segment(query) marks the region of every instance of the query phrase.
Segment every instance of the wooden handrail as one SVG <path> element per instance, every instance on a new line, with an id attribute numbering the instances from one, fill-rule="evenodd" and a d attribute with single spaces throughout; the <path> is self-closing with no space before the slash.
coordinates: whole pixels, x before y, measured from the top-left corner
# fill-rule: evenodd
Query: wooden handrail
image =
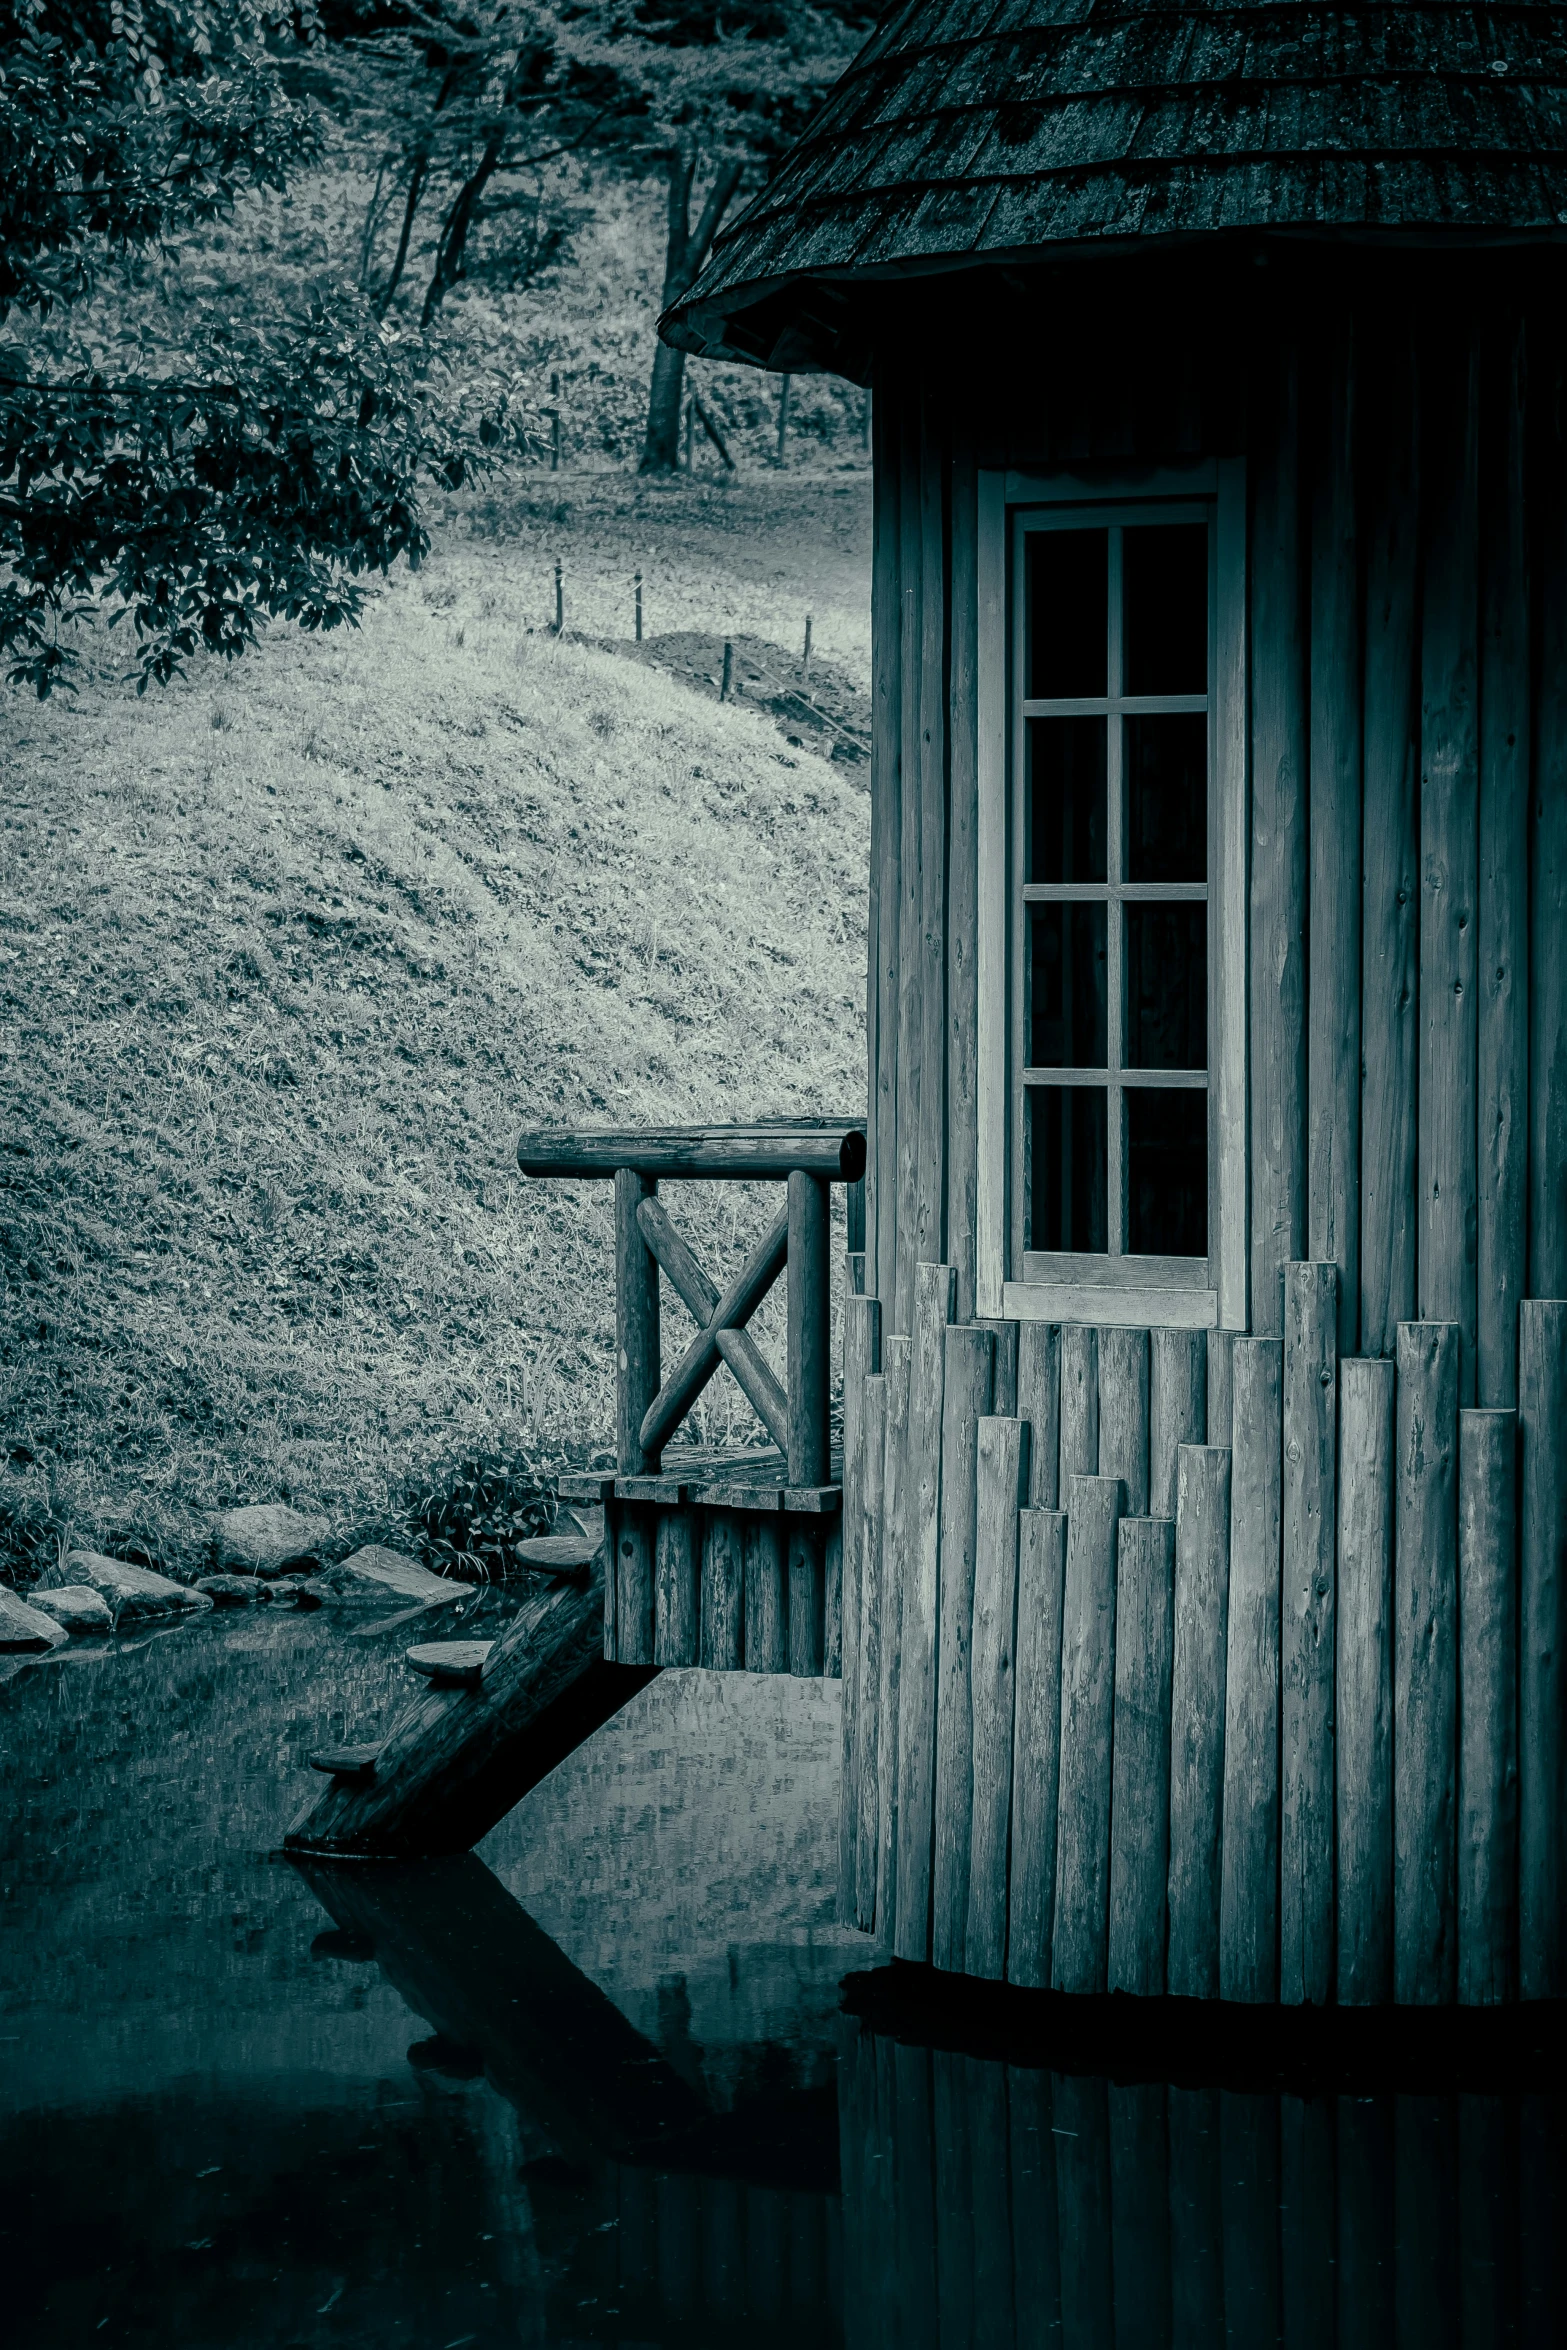
<path id="1" fill-rule="evenodd" d="M 626 1168 L 651 1177 L 727 1180 L 782 1179 L 799 1172 L 855 1185 L 863 1178 L 867 1159 L 864 1123 L 839 1119 L 782 1121 L 717 1127 L 524 1132 L 518 1139 L 517 1159 L 520 1172 L 529 1177 L 610 1178 Z"/>

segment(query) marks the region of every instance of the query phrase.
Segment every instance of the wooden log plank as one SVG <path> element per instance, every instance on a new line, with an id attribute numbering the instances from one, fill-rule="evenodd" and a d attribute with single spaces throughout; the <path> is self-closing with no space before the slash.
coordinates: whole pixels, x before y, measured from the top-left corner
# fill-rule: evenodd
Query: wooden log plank
<path id="1" fill-rule="evenodd" d="M 873 422 L 874 453 L 872 583 L 871 835 L 869 861 L 867 1035 L 870 1115 L 866 1177 L 867 1289 L 890 1305 L 894 1294 L 897 1192 L 897 1011 L 899 863 L 901 852 L 901 583 L 900 395 L 890 384 L 875 400 Z"/>
<path id="2" fill-rule="evenodd" d="M 1330 1997 L 1334 1971 L 1334 1778 L 1333 1733 L 1337 1381 L 1337 1269 L 1333 1264 L 1291 1263 L 1284 1270 L 1284 1293 L 1281 1674 L 1279 1997 L 1285 2004 L 1323 2004 Z"/>
<path id="3" fill-rule="evenodd" d="M 1548 347 L 1540 349 L 1540 432 L 1532 475 L 1536 531 L 1534 559 L 1538 581 L 1538 654 L 1529 832 L 1529 1181 L 1527 1294 L 1538 1299 L 1567 1298 L 1567 336 L 1553 316 Z"/>
<path id="4" fill-rule="evenodd" d="M 787 1439 L 787 1401 L 771 1370 L 743 1327 L 760 1305 L 785 1265 L 788 1245 L 788 1207 L 781 1210 L 716 1305 L 710 1323 L 693 1338 L 643 1415 L 639 1435 L 644 1454 L 654 1460 L 723 1362 L 729 1366 L 777 1443 Z"/>
<path id="5" fill-rule="evenodd" d="M 1149 1515 L 1174 1520 L 1177 1485 L 1177 1451 L 1181 1444 L 1200 1444 L 1207 1440 L 1206 1386 L 1209 1342 L 1218 1333 L 1157 1328 L 1150 1333 L 1149 1424 Z M 1228 1444 L 1228 1429 L 1221 1441 Z"/>
<path id="6" fill-rule="evenodd" d="M 1279 2195 L 1278 2099 L 1260 2094 L 1222 2091 L 1219 2096 L 1222 2228 L 1226 2350 L 1271 2350 L 1282 2338 L 1278 2213 Z"/>
<path id="7" fill-rule="evenodd" d="M 1333 2108 L 1324 2097 L 1283 2096 L 1280 2100 L 1280 2278 L 1284 2350 L 1316 2350 L 1335 2339 L 1336 2302 L 1333 2251 L 1335 2212 L 1335 2136 Z"/>
<path id="8" fill-rule="evenodd" d="M 967 1321 L 976 1313 L 975 1263 L 978 1171 L 978 676 L 977 475 L 971 420 L 961 408 L 953 415 L 950 508 L 950 669 L 948 686 L 946 1068 L 946 1257 L 954 1268 L 957 1318 Z"/>
<path id="9" fill-rule="evenodd" d="M 1392 2098 L 1339 2096 L 1336 2100 L 1337 2224 L 1334 2246 L 1338 2275 L 1337 2317 L 1339 2350 L 1383 2350 L 1396 2339 L 1393 2108 Z"/>
<path id="10" fill-rule="evenodd" d="M 617 1662 L 618 1527 L 617 1509 L 613 1496 L 613 1480 L 602 1504 L 604 1509 L 606 1566 L 602 1578 L 602 1655 L 607 1662 Z"/>
<path id="11" fill-rule="evenodd" d="M 1182 1446 L 1179 1453 L 1175 1533 L 1171 1751 L 1169 1788 L 1168 1989 L 1173 1996 L 1216 1997 L 1219 1989 L 1226 1656 L 1231 1514 L 1231 1455 L 1221 1447 Z"/>
<path id="12" fill-rule="evenodd" d="M 1418 1313 L 1428 1323 L 1457 1322 L 1462 1335 L 1459 1401 L 1474 1401 L 1477 1333 L 1477 968 L 1475 942 L 1478 881 L 1478 507 L 1477 354 L 1472 330 L 1432 334 L 1422 352 L 1424 546 L 1422 581 L 1419 973 L 1420 977 Z"/>
<path id="13" fill-rule="evenodd" d="M 1099 1474 L 1098 1331 L 1091 1326 L 1067 1324 L 1061 1330 L 1059 1431 L 1060 1439 L 1057 1491 L 1059 1505 L 1064 1505 L 1075 1477 Z"/>
<path id="14" fill-rule="evenodd" d="M 1110 2344 L 1114 2339 L 1114 2278 L 1107 2082 L 1099 2077 L 1052 2075 L 1062 2341 L 1075 2346 Z"/>
<path id="15" fill-rule="evenodd" d="M 1020 1514 L 1007 1969 L 1007 1980 L 1022 1986 L 1048 1988 L 1055 1893 L 1063 1603 L 1068 1518 L 1062 1512 L 1033 1509 Z"/>
<path id="16" fill-rule="evenodd" d="M 1019 2338 L 1025 2341 L 1047 2339 L 1060 2330 L 1060 2284 L 1055 2147 L 1050 2077 L 1044 2070 L 1015 2066 L 1007 2068 L 1007 2095 L 1014 2310 Z"/>
<path id="17" fill-rule="evenodd" d="M 1169 2150 L 1166 2123 L 1166 2092 L 1163 2082 L 1111 2083 L 1108 2092 L 1115 2339 L 1156 2350 L 1170 2350 L 1172 2320 Z"/>
<path id="18" fill-rule="evenodd" d="M 781 1180 L 799 1170 L 833 1181 L 858 1182 L 865 1174 L 866 1152 L 864 1122 L 856 1117 L 773 1120 L 725 1126 L 643 1129 L 548 1130 L 522 1134 L 517 1153 L 520 1172 L 531 1177 L 610 1178 L 628 1170 L 642 1177 L 645 1188 L 637 1196 L 648 1196 L 659 1176 L 687 1180 Z"/>
<path id="19" fill-rule="evenodd" d="M 707 1669 L 730 1671 L 741 1669 L 744 1658 L 744 1570 L 741 1521 L 725 1512 L 714 1510 L 707 1515 L 703 1533 L 699 1642 L 701 1664 Z"/>
<path id="20" fill-rule="evenodd" d="M 1124 1489 L 1119 1479 L 1077 1476 L 1071 1483 L 1063 1594 L 1056 1874 L 1050 1979 L 1053 1989 L 1101 1993 L 1106 1987 L 1109 1855 L 1118 1525 L 1124 1509 Z"/>
<path id="21" fill-rule="evenodd" d="M 1222 1998 L 1263 2003 L 1276 1998 L 1278 1981 L 1278 1768 L 1282 1511 L 1282 1341 L 1237 1336 L 1232 1350 L 1234 1398 L 1225 1710 L 1220 1980 Z"/>
<path id="22" fill-rule="evenodd" d="M 975 1325 L 991 1332 L 995 1343 L 993 1385 L 993 1407 L 998 1416 L 1018 1416 L 1018 1393 L 1020 1342 L 1020 1323 L 1015 1319 L 980 1317 Z"/>
<path id="23" fill-rule="evenodd" d="M 1057 1507 L 1060 1443 L 1060 1379 L 1061 1333 L 1058 1325 L 1030 1320 L 1019 1327 L 1017 1415 L 1029 1424 L 1030 1508 L 1053 1511 Z"/>
<path id="24" fill-rule="evenodd" d="M 1156 1997 L 1164 1993 L 1169 1849 L 1175 1519 L 1126 1517 L 1120 1523 L 1116 1612 L 1111 1831 L 1107 1979 L 1109 1989 Z"/>
<path id="25" fill-rule="evenodd" d="M 943 1264 L 916 1268 L 914 1345 L 910 1387 L 911 1516 L 901 1631 L 902 1643 L 899 1701 L 898 1907 L 894 1945 L 896 1956 L 923 1962 L 930 1956 L 930 1895 L 933 1852 L 941 1527 L 941 1457 L 946 1332 L 953 1312 L 954 1272 Z"/>
<path id="26" fill-rule="evenodd" d="M 1338 1343 L 1342 1352 L 1354 1351 L 1359 1320 L 1362 688 L 1362 630 L 1356 487 L 1359 353 L 1353 316 L 1338 306 L 1319 322 L 1322 423 L 1312 500 L 1310 570 L 1308 1082 L 1307 1236 L 1310 1257 L 1338 1265 Z"/>
<path id="27" fill-rule="evenodd" d="M 976 1532 L 977 1422 L 990 1411 L 995 1343 L 989 1331 L 973 1325 L 956 1325 L 946 1330 L 941 1455 L 940 1568 L 932 1889 L 932 1960 L 936 1966 L 963 1972 L 969 1885 L 969 1843 L 972 1809 L 972 1737 L 971 1652 Z"/>
<path id="28" fill-rule="evenodd" d="M 968 2061 L 958 2053 L 935 2049 L 930 2058 L 932 2090 L 936 2302 L 932 2332 L 935 2342 L 978 2346 L 975 2261 L 976 2214 L 973 2175 L 973 2133 L 968 2091 Z"/>
<path id="29" fill-rule="evenodd" d="M 1341 1362 L 1336 1637 L 1337 1996 L 1341 2005 L 1382 2004 L 1391 1998 L 1393 1974 L 1393 1739 L 1392 1647 L 1395 1366 L 1387 1360 L 1351 1359 Z"/>
<path id="30" fill-rule="evenodd" d="M 1458 2273 L 1457 2137 L 1451 2098 L 1430 2094 L 1400 2096 L 1394 2101 L 1395 2188 L 1394 2289 L 1397 2324 L 1395 2339 L 1459 2350 L 1458 2321 L 1461 2306 Z"/>
<path id="31" fill-rule="evenodd" d="M 1233 1353 L 1237 1333 L 1229 1330 L 1209 1330 L 1206 1334 L 1205 1400 L 1205 1442 L 1222 1446 L 1231 1446 L 1233 1421 Z"/>
<path id="32" fill-rule="evenodd" d="M 866 1932 L 873 1928 L 877 1862 L 876 1841 L 880 1809 L 878 1704 L 881 1669 L 882 1590 L 885 1528 L 886 1377 L 877 1373 L 866 1380 L 863 1408 L 864 1442 L 863 1502 L 856 1756 L 858 1811 L 855 1833 L 854 1873 L 855 1893 L 854 1923 Z"/>
<path id="33" fill-rule="evenodd" d="M 972 1741 L 968 1900 L 963 1969 L 969 1977 L 997 1981 L 1005 1978 L 1015 1702 L 1015 1659 L 1018 1599 L 1019 1512 L 1025 1503 L 1028 1472 L 1028 1429 L 1016 1416 L 990 1416 L 979 1419 L 976 1448 L 976 1521 L 971 1678 Z"/>
<path id="34" fill-rule="evenodd" d="M 1299 1256 L 1305 1236 L 1306 1174 L 1307 687 L 1304 654 L 1308 633 L 1301 592 L 1297 356 L 1287 332 L 1268 344 L 1259 369 L 1249 584 L 1251 664 L 1251 812 L 1249 1065 L 1251 1081 L 1251 1328 L 1270 1336 L 1281 1330 L 1280 1276 L 1284 1263 Z"/>
<path id="35" fill-rule="evenodd" d="M 1413 333 L 1408 308 L 1393 302 L 1368 347 L 1363 389 L 1370 409 L 1366 476 L 1362 883 L 1360 1347 L 1365 1355 L 1392 1358 L 1397 1325 L 1416 1311 L 1419 842 L 1419 404 Z"/>
<path id="36" fill-rule="evenodd" d="M 784 1527 L 781 1513 L 751 1516 L 743 1520 L 744 1632 L 745 1669 L 753 1673 L 781 1673 L 788 1667 L 787 1589 L 785 1567 Z"/>
<path id="37" fill-rule="evenodd" d="M 1522 1478 L 1520 1608 L 1519 1772 L 1520 1997 L 1527 1999 L 1567 1996 L 1567 1686 L 1563 1673 L 1563 1649 L 1567 1634 L 1567 1302 L 1526 1299 L 1520 1307 L 1519 1404 Z"/>
<path id="38" fill-rule="evenodd" d="M 1459 1417 L 1458 1498 L 1458 1679 L 1460 1695 L 1457 1814 L 1457 1998 L 1463 2006 L 1493 2005 L 1515 1997 L 1517 1940 L 1517 1415 L 1510 1410 L 1463 1410 Z"/>
<path id="39" fill-rule="evenodd" d="M 819 1178 L 796 1171 L 787 1180 L 787 1415 L 786 1448 L 791 1486 L 823 1485 L 830 1475 L 830 1226 L 828 1185 Z"/>
<path id="40" fill-rule="evenodd" d="M 616 1541 L 615 1568 L 617 1583 L 616 1612 L 618 1661 L 624 1664 L 651 1665 L 654 1661 L 654 1517 L 651 1508 L 630 1502 L 617 1505 L 615 1513 Z"/>
<path id="41" fill-rule="evenodd" d="M 654 1662 L 659 1665 L 694 1666 L 698 1661 L 698 1629 L 700 1565 L 700 1528 L 697 1513 L 688 1506 L 657 1512 L 655 1542 Z"/>
<path id="42" fill-rule="evenodd" d="M 821 1677 L 824 1670 L 824 1581 L 826 1536 L 822 1523 L 797 1514 L 787 1520 L 787 1549 L 789 1673 L 798 1677 Z"/>
<path id="43" fill-rule="evenodd" d="M 927 380 L 921 387 L 919 442 L 920 555 L 918 744 L 919 748 L 919 884 L 916 975 L 920 1013 L 918 1043 L 920 1078 L 915 1222 L 906 1315 L 898 1328 L 912 1331 L 914 1264 L 950 1260 L 946 1235 L 947 1145 L 946 1062 L 947 1044 L 947 666 L 948 644 L 946 510 L 949 436 L 943 395 Z"/>
<path id="44" fill-rule="evenodd" d="M 1170 2087 L 1167 2092 L 1170 2204 L 1172 2350 L 1209 2350 L 1224 2339 L 1219 2111 L 1218 2093 L 1211 2088 Z"/>
<path id="45" fill-rule="evenodd" d="M 648 1251 L 637 1217 L 638 1205 L 657 1191 L 655 1179 L 621 1165 L 614 1174 L 614 1204 L 616 1241 L 617 1467 L 622 1474 L 653 1473 L 659 1468 L 658 1450 L 643 1443 L 642 1432 L 645 1416 L 660 1388 L 659 1286 L 657 1266 Z"/>
<path id="46" fill-rule="evenodd" d="M 859 1808 L 858 1765 L 859 1642 L 864 1522 L 864 1396 L 866 1379 L 880 1367 L 881 1311 L 879 1299 L 845 1300 L 843 1323 L 844 1495 L 840 1602 L 841 1750 L 838 1918 L 843 1925 L 853 1923 Z"/>
<path id="47" fill-rule="evenodd" d="M 820 1670 L 825 1678 L 842 1679 L 843 1564 L 844 1546 L 844 1525 L 841 1513 L 826 1523 L 823 1541 L 822 1591 L 822 1650 Z"/>
<path id="48" fill-rule="evenodd" d="M 881 1597 L 880 1674 L 878 1697 L 878 1806 L 875 1915 L 877 1938 L 890 1952 L 896 1913 L 898 1762 L 902 1613 L 908 1578 L 908 1552 L 911 1515 L 909 1425 L 913 1341 L 910 1337 L 894 1335 L 886 1344 L 886 1408 Z"/>
<path id="49" fill-rule="evenodd" d="M 1476 1394 L 1481 1406 L 1507 1408 L 1516 1404 L 1517 1314 L 1527 1275 L 1529 991 L 1528 974 L 1529 899 L 1528 846 L 1531 737 L 1531 606 L 1527 535 L 1531 490 L 1525 471 L 1526 332 L 1520 319 L 1499 321 L 1481 360 L 1481 509 L 1482 513 L 1479 753 L 1479 887 L 1476 925 L 1478 1162 Z"/>
<path id="50" fill-rule="evenodd" d="M 924 768 L 921 739 L 924 675 L 922 662 L 923 500 L 920 399 L 913 385 L 903 405 L 900 456 L 900 566 L 901 790 L 897 912 L 897 1229 L 893 1284 L 890 1294 L 890 1328 L 904 1333 L 911 1330 L 920 1176 L 924 964 L 919 936 L 924 909 L 922 869 Z"/>
<path id="51" fill-rule="evenodd" d="M 1149 1475 L 1149 1333 L 1144 1329 L 1103 1328 L 1098 1333 L 1099 1438 L 1099 1474 L 1119 1478 L 1126 1488 L 1129 1516 L 1147 1515 Z"/>
<path id="52" fill-rule="evenodd" d="M 1456 1989 L 1455 1789 L 1457 1721 L 1457 1426 L 1461 1332 L 1454 1322 L 1401 1324 L 1397 1352 L 1394 1683 L 1394 1998 L 1401 2004 L 1450 2004 Z"/>
<path id="53" fill-rule="evenodd" d="M 1523 2332 L 1517 2243 L 1519 2232 L 1518 2135 L 1514 2112 L 1501 2096 L 1460 2095 L 1457 2103 L 1459 2238 L 1457 2248 L 1459 2279 L 1458 2337 L 1468 2350 L 1517 2341 Z"/>

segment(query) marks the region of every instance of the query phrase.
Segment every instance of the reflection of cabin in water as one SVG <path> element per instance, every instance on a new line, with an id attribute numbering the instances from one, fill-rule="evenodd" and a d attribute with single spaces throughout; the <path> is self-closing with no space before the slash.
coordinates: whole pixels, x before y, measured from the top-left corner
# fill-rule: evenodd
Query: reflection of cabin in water
<path id="1" fill-rule="evenodd" d="M 618 1171 L 621 1435 L 605 1652 L 629 1666 L 689 1661 L 834 1670 L 845 1676 L 844 1904 L 899 1957 L 1020 1984 L 1318 2002 L 1478 2003 L 1567 1993 L 1567 1626 L 1567 262 L 1567 50 L 1557 12 L 1453 8 L 1001 11 L 917 2 L 892 14 L 663 330 L 692 352 L 875 386 L 874 747 L 864 1244 L 845 1328 L 842 1544 L 821 1366 L 825 1177 L 858 1172 L 857 1140 L 604 1141 L 591 1171 Z M 745 1173 L 791 1176 L 771 1256 L 721 1300 L 653 1197 L 659 1172 Z M 722 1359 L 791 1457 L 767 1494 L 674 1476 L 661 1445 Z M 792 1307 L 787 1394 L 742 1329 L 787 1257 Z M 700 1336 L 660 1389 L 657 1265 L 691 1308 Z M 527 1170 L 589 1172 L 589 1153 L 531 1139 Z"/>

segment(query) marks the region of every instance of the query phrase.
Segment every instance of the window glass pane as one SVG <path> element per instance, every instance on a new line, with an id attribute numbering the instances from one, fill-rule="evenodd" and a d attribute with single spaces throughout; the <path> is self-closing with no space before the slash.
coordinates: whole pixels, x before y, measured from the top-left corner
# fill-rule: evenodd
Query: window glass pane
<path id="1" fill-rule="evenodd" d="M 1207 1255 L 1207 1090 L 1183 1089 L 1127 1089 L 1127 1135 L 1128 1246 L 1130 1253 L 1203 1257 Z"/>
<path id="2" fill-rule="evenodd" d="M 1128 527 L 1123 535 L 1124 692 L 1128 694 L 1195 694 L 1207 692 L 1207 529 L 1204 523 Z"/>
<path id="3" fill-rule="evenodd" d="M 1108 1063 L 1106 905 L 1070 903 L 1031 907 L 1030 1064 L 1037 1067 L 1103 1067 Z"/>
<path id="4" fill-rule="evenodd" d="M 1200 903 L 1130 904 L 1126 906 L 1127 1067 L 1157 1069 L 1205 1069 L 1207 1064 L 1206 1023 L 1206 906 Z"/>
<path id="5" fill-rule="evenodd" d="M 1100 530 L 1030 532 L 1027 539 L 1027 632 L 1029 648 L 1029 699 L 1058 699 L 1105 695 L 1107 688 L 1108 591 L 1108 532 Z"/>
<path id="6" fill-rule="evenodd" d="M 1206 880 L 1207 810 L 1207 716 L 1201 713 L 1134 716 L 1124 721 L 1127 822 L 1126 829 L 1126 879 L 1134 883 L 1202 882 Z"/>
<path id="7" fill-rule="evenodd" d="M 1030 827 L 1028 879 L 1036 883 L 1102 882 L 1106 880 L 1106 720 L 1092 717 L 1032 719 L 1027 726 L 1028 798 Z"/>
<path id="8" fill-rule="evenodd" d="M 1103 1253 L 1107 1250 L 1107 1095 L 1101 1088 L 1086 1087 L 1033 1087 L 1028 1090 L 1029 1231 L 1024 1245 L 1036 1251 L 1079 1251 Z"/>

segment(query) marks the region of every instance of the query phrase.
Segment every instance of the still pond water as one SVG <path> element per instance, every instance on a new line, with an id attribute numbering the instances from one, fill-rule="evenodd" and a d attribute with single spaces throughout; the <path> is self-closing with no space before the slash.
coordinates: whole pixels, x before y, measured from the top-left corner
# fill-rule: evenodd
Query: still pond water
<path id="1" fill-rule="evenodd" d="M 837 1689 L 785 1679 L 667 1673 L 538 1790 L 470 1857 L 413 1869 L 300 1871 L 277 1855 L 283 1831 L 309 1790 L 312 1745 L 379 1736 L 407 1695 L 402 1630 L 352 1639 L 332 1617 L 243 1615 L 27 1666 L 0 1686 L 0 2251 L 7 2345 L 176 2344 L 187 2350 L 491 2350 L 501 2345 L 851 2344 L 854 2350 L 1069 2342 L 1086 2350 L 1219 2344 L 1555 2343 L 1562 2338 L 1563 2104 L 1549 2094 L 1292 2097 L 1140 2084 L 985 2059 L 879 2035 L 840 2012 L 840 1983 L 867 1963 L 867 1942 L 835 1927 Z"/>

